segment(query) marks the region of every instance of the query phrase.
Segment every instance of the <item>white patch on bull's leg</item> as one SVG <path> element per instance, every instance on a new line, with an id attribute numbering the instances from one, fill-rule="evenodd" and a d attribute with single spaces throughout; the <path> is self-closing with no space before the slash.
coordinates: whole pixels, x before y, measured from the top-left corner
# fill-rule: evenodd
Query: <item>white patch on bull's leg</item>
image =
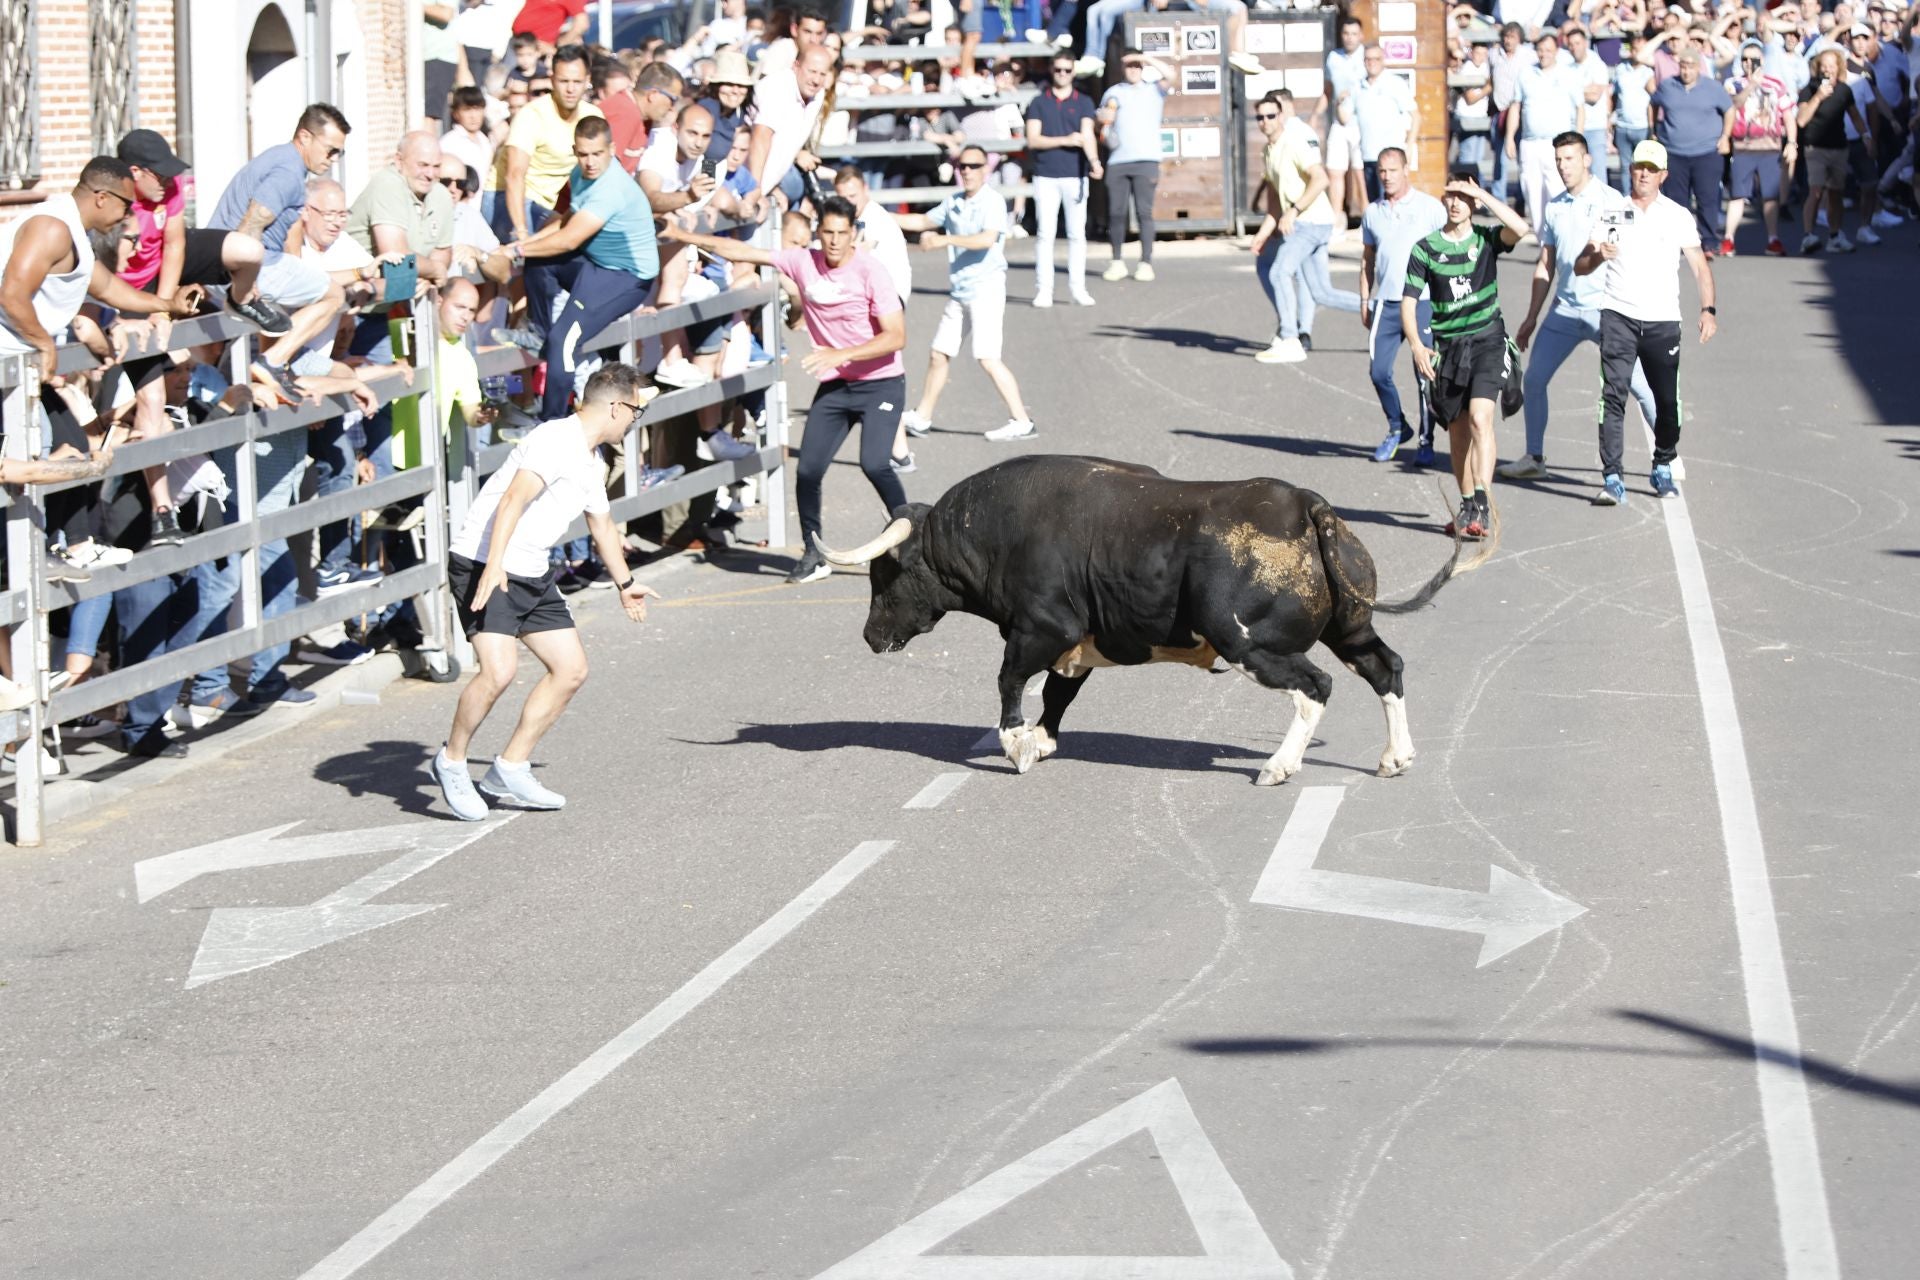
<path id="1" fill-rule="evenodd" d="M 1024 725 L 1013 730 L 1001 729 L 999 735 L 1002 751 L 1020 774 L 1026 773 L 1034 764 L 1052 754 L 1058 748 L 1050 734 L 1034 725 Z"/>
<path id="2" fill-rule="evenodd" d="M 1388 728 L 1388 741 L 1379 765 L 1378 777 L 1391 777 L 1405 772 L 1414 758 L 1415 752 L 1409 729 L 1404 698 L 1389 692 L 1381 698 Z"/>
<path id="3" fill-rule="evenodd" d="M 1279 747 L 1256 779 L 1257 785 L 1270 786 L 1285 782 L 1302 768 L 1305 753 L 1325 709 L 1325 704 L 1317 702 L 1300 690 L 1289 690 L 1296 709 L 1296 715 Z"/>

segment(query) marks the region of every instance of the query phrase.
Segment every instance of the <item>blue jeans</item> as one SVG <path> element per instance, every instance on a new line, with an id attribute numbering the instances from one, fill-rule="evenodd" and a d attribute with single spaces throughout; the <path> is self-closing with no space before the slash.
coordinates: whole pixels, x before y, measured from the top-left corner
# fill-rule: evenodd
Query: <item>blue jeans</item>
<path id="1" fill-rule="evenodd" d="M 267 451 L 255 457 L 259 480 L 266 486 L 256 496 L 256 514 L 265 515 L 287 509 L 293 502 L 303 469 L 287 445 L 297 446 L 300 442 L 279 443 L 286 437 L 269 437 Z M 263 621 L 290 612 L 297 604 L 298 567 L 284 539 L 263 543 L 259 550 Z M 218 577 L 208 582 L 208 607 L 219 603 L 214 593 L 224 592 L 224 605 L 208 619 L 198 640 L 225 634 L 232 624 L 232 605 L 240 590 L 240 559 L 236 555 L 219 562 Z M 274 690 L 286 684 L 286 678 L 275 670 L 292 648 L 283 642 L 256 653 L 250 660 L 246 686 L 250 690 Z M 224 665 L 203 671 L 194 678 L 190 697 L 199 702 L 230 689 L 229 671 Z M 230 488 L 237 491 L 237 459 L 235 450 L 223 450 L 215 455 Z M 225 511 L 228 523 L 239 522 L 237 500 L 230 498 Z"/>
<path id="2" fill-rule="evenodd" d="M 1722 236 L 1721 180 L 1727 162 L 1716 151 L 1695 155 L 1669 155 L 1669 171 L 1662 185 L 1662 195 L 1693 211 L 1703 248 L 1716 252 Z"/>
<path id="3" fill-rule="evenodd" d="M 356 459 L 343 419 L 336 418 L 316 425 L 309 430 L 307 440 L 308 454 L 317 480 L 316 497 L 323 497 L 352 488 L 355 482 Z M 316 535 L 319 571 L 323 576 L 348 567 L 350 560 L 351 525 L 346 519 L 322 525 Z"/>
<path id="4" fill-rule="evenodd" d="M 546 331 L 545 361 L 548 370 L 541 410 L 546 421 L 565 417 L 576 388 L 575 369 L 590 350 L 585 344 L 617 320 L 644 305 L 653 285 L 652 278 L 642 279 L 627 272 L 605 268 L 578 254 L 569 254 L 527 273 L 530 298 L 536 277 L 550 304 L 560 288 L 568 290 L 568 303 Z"/>
<path id="5" fill-rule="evenodd" d="M 1148 8 L 1149 0 L 1097 0 L 1088 10 L 1085 51 L 1087 56 L 1104 59 L 1112 32 L 1126 13 Z"/>
<path id="6" fill-rule="evenodd" d="M 1069 30 L 1076 15 L 1078 7 L 1078 0 L 1059 0 L 1054 5 L 1046 29 L 1049 42 Z"/>
<path id="7" fill-rule="evenodd" d="M 1609 132 L 1606 126 L 1585 130 L 1584 137 L 1590 154 L 1590 173 L 1605 186 L 1609 179 L 1607 147 Z M 1630 152 L 1622 157 L 1623 167 L 1630 168 Z"/>
<path id="8" fill-rule="evenodd" d="M 481 193 L 483 215 L 498 238 L 504 243 L 512 239 L 513 230 L 504 191 L 486 191 Z M 553 215 L 552 210 L 529 198 L 525 202 L 527 229 L 530 235 L 537 232 Z"/>
<path id="9" fill-rule="evenodd" d="M 1390 429 L 1408 426 L 1394 377 L 1395 364 L 1403 339 L 1399 299 L 1395 297 L 1376 302 L 1369 343 L 1371 380 Z M 1419 436 L 1422 441 L 1432 441 L 1433 430 L 1425 383 L 1416 377 L 1419 408 Z M 1422 344 L 1432 347 L 1430 303 L 1422 299 L 1417 305 L 1416 317 Z"/>
<path id="10" fill-rule="evenodd" d="M 1311 332 L 1317 305 L 1356 314 L 1360 309 L 1358 294 L 1333 288 L 1329 271 L 1328 247 L 1333 227 L 1330 223 L 1295 222 L 1293 234 L 1278 244 L 1270 238 L 1256 261 L 1263 288 L 1278 317 L 1278 336 L 1284 339 L 1296 338 L 1300 332 Z M 1307 285 L 1304 290 L 1295 291 L 1296 275 Z"/>
<path id="11" fill-rule="evenodd" d="M 112 595 L 104 595 L 87 599 L 72 606 L 68 622 L 68 633 L 61 648 L 60 660 L 69 654 L 92 658 L 97 656 L 100 637 L 111 614 Z"/>
<path id="12" fill-rule="evenodd" d="M 185 647 L 198 638 L 193 621 L 202 614 L 201 598 L 207 588 L 215 587 L 216 570 L 205 564 L 187 572 L 154 579 L 117 590 L 113 594 L 113 608 L 118 622 L 121 668 Z M 176 681 L 129 699 L 122 731 L 124 744 L 132 746 L 162 729 L 167 712 L 175 703 L 181 682 Z"/>
<path id="13" fill-rule="evenodd" d="M 1518 175 L 1519 167 L 1517 159 L 1508 155 L 1504 134 L 1496 132 L 1488 142 L 1494 157 L 1494 184 L 1491 191 L 1504 202 L 1512 203 L 1512 187 Z"/>
<path id="14" fill-rule="evenodd" d="M 1649 130 L 1645 128 L 1615 125 L 1613 130 L 1615 145 L 1620 157 L 1620 174 L 1616 185 L 1623 194 L 1631 194 L 1630 175 L 1632 148 L 1649 136 Z"/>
<path id="15" fill-rule="evenodd" d="M 1460 167 L 1472 167 L 1484 180 L 1486 172 L 1486 161 L 1493 151 L 1489 133 L 1464 133 L 1459 135 L 1455 161 Z"/>
<path id="16" fill-rule="evenodd" d="M 1574 350 L 1584 343 L 1594 343 L 1597 349 L 1600 338 L 1600 312 L 1596 310 L 1569 310 L 1555 305 L 1534 335 L 1524 376 L 1526 453 L 1544 459 L 1544 439 L 1549 412 L 1548 391 L 1550 381 Z M 1635 363 L 1630 390 L 1650 425 L 1656 421 L 1654 399 L 1643 369 Z"/>

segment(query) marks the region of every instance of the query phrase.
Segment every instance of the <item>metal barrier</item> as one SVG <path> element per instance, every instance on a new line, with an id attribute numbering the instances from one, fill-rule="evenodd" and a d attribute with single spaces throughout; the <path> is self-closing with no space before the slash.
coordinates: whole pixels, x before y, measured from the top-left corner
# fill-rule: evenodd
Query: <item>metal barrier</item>
<path id="1" fill-rule="evenodd" d="M 416 362 L 410 386 L 400 373 L 363 379 L 382 405 L 413 398 L 426 445 L 422 465 L 264 515 L 259 514 L 255 442 L 341 416 L 355 407 L 345 394 L 265 411 L 250 409 L 118 448 L 105 478 L 129 475 L 172 460 L 225 449 L 235 449 L 235 522 L 190 537 L 181 545 L 150 548 L 119 566 L 94 567 L 87 583 L 48 583 L 45 496 L 99 480 L 25 486 L 0 496 L 6 519 L 8 589 L 0 595 L 0 624 L 11 626 L 12 676 L 37 695 L 28 708 L 0 715 L 17 751 L 14 843 L 33 847 L 45 838 L 45 787 L 40 746 L 45 728 L 254 654 L 318 628 L 406 599 L 425 597 L 421 623 L 429 654 L 470 655 L 444 584 L 448 542 L 485 477 L 502 464 L 514 446 L 498 444 L 478 455 L 458 449 L 459 473 L 448 475 L 448 445 L 432 395 L 439 343 L 430 306 L 410 320 Z M 709 384 L 658 395 L 626 437 L 626 494 L 610 510 L 619 523 L 765 473 L 768 524 L 777 538 L 786 525 L 784 462 L 788 412 L 781 365 L 780 289 L 768 268 L 760 283 L 665 309 L 623 317 L 581 346 L 592 352 L 618 348 L 622 360 L 638 364 L 644 340 L 698 321 L 759 309 L 771 363 Z M 223 633 L 51 692 L 50 612 L 219 559 L 239 561 L 238 618 Z M 365 586 L 301 604 L 271 619 L 262 617 L 261 546 L 412 498 L 426 502 L 424 561 Z M 676 481 L 640 490 L 639 433 L 701 408 L 761 389 L 767 390 L 766 436 L 753 456 L 697 469 Z M 0 421 L 7 458 L 37 459 L 43 451 L 36 355 L 0 359 Z M 247 369 L 256 329 L 224 313 L 173 324 L 168 348 L 232 339 L 235 368 Z M 540 359 L 514 346 L 479 350 L 476 360 L 483 377 L 532 368 Z M 62 347 L 58 368 L 64 374 L 97 367 L 91 355 L 76 344 Z M 771 244 L 778 228 L 768 222 L 757 237 Z M 567 537 L 584 536 L 584 521 L 577 521 Z M 127 357 L 157 354 L 138 346 Z"/>

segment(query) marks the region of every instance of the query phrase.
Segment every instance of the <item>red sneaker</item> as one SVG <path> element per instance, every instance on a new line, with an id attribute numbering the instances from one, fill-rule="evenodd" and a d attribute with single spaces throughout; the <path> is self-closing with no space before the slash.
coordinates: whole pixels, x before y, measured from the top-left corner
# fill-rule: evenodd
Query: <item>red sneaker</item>
<path id="1" fill-rule="evenodd" d="M 1770 256 L 1786 256 L 1786 247 L 1780 238 L 1774 237 L 1769 240 L 1766 249 L 1766 254 Z"/>
<path id="2" fill-rule="evenodd" d="M 1723 238 L 1720 244 L 1719 251 L 1720 255 L 1730 257 L 1735 255 L 1735 247 L 1733 241 L 1729 238 Z"/>

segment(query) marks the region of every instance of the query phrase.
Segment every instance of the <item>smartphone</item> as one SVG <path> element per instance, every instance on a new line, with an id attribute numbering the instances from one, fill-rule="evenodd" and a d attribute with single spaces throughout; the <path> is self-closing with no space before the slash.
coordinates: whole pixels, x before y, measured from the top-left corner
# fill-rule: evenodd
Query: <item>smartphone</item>
<path id="1" fill-rule="evenodd" d="M 708 156 L 702 156 L 698 162 L 698 172 L 711 176 L 716 176 L 719 162 Z"/>

